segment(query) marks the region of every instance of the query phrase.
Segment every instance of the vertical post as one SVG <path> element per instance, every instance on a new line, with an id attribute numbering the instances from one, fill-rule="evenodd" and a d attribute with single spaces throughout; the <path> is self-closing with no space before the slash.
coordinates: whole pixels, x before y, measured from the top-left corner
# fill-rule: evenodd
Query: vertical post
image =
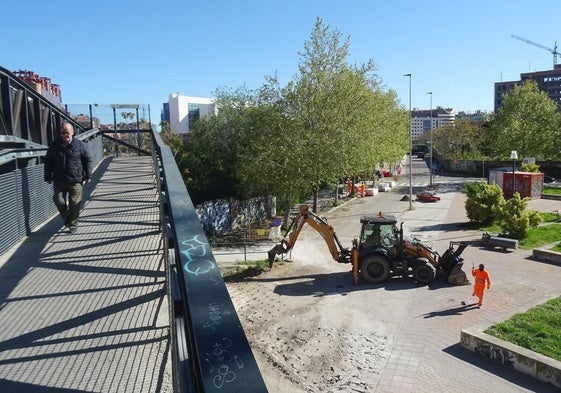
<path id="1" fill-rule="evenodd" d="M 427 92 L 430 96 L 430 149 L 430 160 L 429 171 L 430 169 L 429 184 L 431 188 L 433 184 L 433 145 L 432 147 L 433 141 L 433 122 L 432 101 L 432 92 Z"/>
<path id="2" fill-rule="evenodd" d="M 119 156 L 118 155 L 118 145 L 116 141 L 117 137 L 117 126 L 116 113 L 116 109 L 117 108 L 113 107 L 114 126 L 114 136 L 115 142 L 114 140 L 115 157 Z"/>
<path id="3" fill-rule="evenodd" d="M 140 157 L 141 153 L 141 136 L 140 131 L 139 114 L 139 110 L 137 106 L 136 111 L 136 118 L 137 128 L 136 126 L 137 132 L 137 138 L 138 154 Z"/>
<path id="4" fill-rule="evenodd" d="M 90 125 L 90 129 L 93 129 L 93 117 L 92 104 L 89 104 L 89 111 Z"/>
<path id="5" fill-rule="evenodd" d="M 514 149 L 512 152 L 511 150 L 511 154 L 510 158 L 513 160 L 512 175 L 512 197 L 514 197 L 515 189 L 515 163 L 517 158 L 518 158 L 516 149 L 515 151 Z"/>
<path id="6" fill-rule="evenodd" d="M 412 210 L 412 169 L 413 171 L 412 164 L 412 135 L 411 102 L 411 80 L 412 74 L 411 73 L 403 75 L 409 78 L 409 210 Z"/>

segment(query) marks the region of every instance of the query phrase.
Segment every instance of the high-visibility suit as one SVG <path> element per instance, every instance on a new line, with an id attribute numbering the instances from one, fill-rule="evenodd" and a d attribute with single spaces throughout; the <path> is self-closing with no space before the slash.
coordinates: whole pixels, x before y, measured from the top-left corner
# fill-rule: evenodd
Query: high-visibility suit
<path id="1" fill-rule="evenodd" d="M 481 307 L 486 286 L 488 290 L 491 285 L 490 276 L 488 272 L 484 269 L 474 268 L 472 271 L 472 276 L 475 277 L 473 296 L 477 296 L 479 300 L 477 304 Z"/>

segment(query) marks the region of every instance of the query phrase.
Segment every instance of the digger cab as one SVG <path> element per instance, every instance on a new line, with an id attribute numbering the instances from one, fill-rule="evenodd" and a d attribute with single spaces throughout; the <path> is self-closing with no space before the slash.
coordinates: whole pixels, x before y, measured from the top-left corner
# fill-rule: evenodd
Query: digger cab
<path id="1" fill-rule="evenodd" d="M 359 255 L 369 254 L 374 252 L 378 253 L 382 252 L 392 259 L 399 255 L 402 247 L 401 236 L 401 231 L 397 226 L 397 220 L 395 216 L 391 215 L 385 215 L 381 214 L 375 215 L 362 216 L 360 220 L 362 225 L 358 248 L 359 250 Z"/>

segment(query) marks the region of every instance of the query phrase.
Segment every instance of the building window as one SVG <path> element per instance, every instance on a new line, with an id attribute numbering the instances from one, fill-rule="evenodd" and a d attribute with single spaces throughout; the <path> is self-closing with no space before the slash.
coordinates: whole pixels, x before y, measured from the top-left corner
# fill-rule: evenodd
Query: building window
<path id="1" fill-rule="evenodd" d="M 190 131 L 194 125 L 195 121 L 199 119 L 200 117 L 200 112 L 199 105 L 190 103 L 188 105 L 188 127 Z"/>

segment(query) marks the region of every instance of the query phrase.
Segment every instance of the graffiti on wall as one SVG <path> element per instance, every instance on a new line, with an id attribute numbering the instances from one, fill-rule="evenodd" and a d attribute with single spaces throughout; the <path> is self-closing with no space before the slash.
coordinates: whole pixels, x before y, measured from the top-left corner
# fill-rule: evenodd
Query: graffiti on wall
<path id="1" fill-rule="evenodd" d="M 253 223 L 266 220 L 276 215 L 276 199 L 273 195 L 268 197 L 254 198 L 243 201 L 220 199 L 221 200 L 208 201 L 196 207 L 196 211 L 200 221 L 206 233 L 213 235 L 220 235 L 232 230 L 249 227 Z"/>
<path id="2" fill-rule="evenodd" d="M 511 352 L 505 349 L 500 347 L 496 347 L 488 343 L 484 342 L 479 342 L 474 346 L 474 351 L 484 357 L 497 362 L 503 365 L 510 366 L 514 367 L 515 357 Z"/>

